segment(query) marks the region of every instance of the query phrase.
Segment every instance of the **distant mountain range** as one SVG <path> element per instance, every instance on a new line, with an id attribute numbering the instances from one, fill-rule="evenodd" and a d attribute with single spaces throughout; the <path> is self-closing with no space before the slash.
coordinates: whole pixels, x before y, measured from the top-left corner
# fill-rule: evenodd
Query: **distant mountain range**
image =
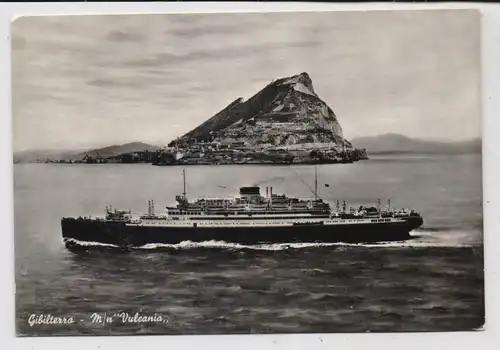
<path id="1" fill-rule="evenodd" d="M 482 147 L 482 140 L 479 138 L 457 142 L 443 142 L 417 139 L 398 134 L 385 134 L 383 135 L 357 138 L 352 140 L 352 144 L 359 148 L 366 148 L 368 155 L 383 154 L 449 154 L 472 153 L 481 153 Z M 14 163 L 25 163 L 50 160 L 82 160 L 87 154 L 92 157 L 99 155 L 104 158 L 118 156 L 122 154 L 145 151 L 155 151 L 161 147 L 141 142 L 133 142 L 125 144 L 110 146 L 86 151 L 82 150 L 29 150 L 14 153 Z"/>
<path id="2" fill-rule="evenodd" d="M 355 138 L 351 142 L 360 148 L 366 148 L 368 155 L 379 154 L 400 154 L 404 153 L 439 154 L 481 153 L 482 147 L 482 140 L 479 138 L 456 142 L 450 142 L 427 140 L 417 139 L 398 134 L 390 134 L 392 133 L 376 136 Z"/>
<path id="3" fill-rule="evenodd" d="M 353 144 L 360 148 L 366 148 L 368 155 L 385 154 L 442 154 L 481 153 L 482 147 L 482 141 L 478 138 L 465 141 L 455 142 L 444 142 L 424 140 L 407 137 L 399 134 L 385 134 L 383 135 L 357 138 L 352 140 Z M 25 163 L 50 160 L 82 160 L 87 154 L 94 158 L 99 154 L 102 158 L 115 157 L 124 154 L 145 151 L 155 151 L 161 147 L 141 142 L 134 142 L 121 145 L 114 145 L 97 149 L 92 149 L 87 151 L 81 150 L 29 150 L 14 153 L 14 163 Z"/>
<path id="4" fill-rule="evenodd" d="M 153 145 L 141 142 L 131 142 L 133 143 L 128 143 L 120 145 L 115 145 L 109 146 L 102 148 L 90 150 L 86 152 L 82 152 L 79 154 L 83 157 L 87 154 L 90 156 L 95 157 L 99 155 L 104 158 L 113 157 L 117 156 L 121 154 L 136 152 L 145 151 L 155 151 L 160 147 L 156 145 Z"/>
<path id="5" fill-rule="evenodd" d="M 103 158 L 114 157 L 121 155 L 135 152 L 148 151 L 153 152 L 160 148 L 159 146 L 149 144 L 141 142 L 133 142 L 120 145 L 113 145 L 101 148 L 88 150 L 29 150 L 14 153 L 14 163 L 27 163 L 40 161 L 43 162 L 49 160 L 72 160 L 76 161 L 81 160 L 87 155 L 90 157 L 95 157 L 99 156 Z"/>

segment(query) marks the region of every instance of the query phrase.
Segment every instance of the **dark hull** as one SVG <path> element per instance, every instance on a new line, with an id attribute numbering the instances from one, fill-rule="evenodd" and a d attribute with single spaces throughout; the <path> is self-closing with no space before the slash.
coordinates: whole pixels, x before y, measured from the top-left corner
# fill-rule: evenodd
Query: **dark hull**
<path id="1" fill-rule="evenodd" d="M 63 218 L 61 222 L 62 226 L 62 234 L 67 248 L 75 248 L 74 240 L 85 242 L 94 242 L 122 247 L 137 247 L 149 244 L 176 244 L 186 241 L 196 242 L 219 241 L 249 245 L 258 244 L 291 243 L 334 243 L 338 242 L 353 243 L 361 243 L 406 240 L 410 238 L 409 232 L 422 225 L 422 218 L 412 218 L 402 223 L 334 225 L 309 224 L 305 225 L 276 227 L 240 227 L 212 228 L 180 227 L 176 228 L 166 227 L 127 226 L 122 222 L 110 222 L 82 219 Z"/>

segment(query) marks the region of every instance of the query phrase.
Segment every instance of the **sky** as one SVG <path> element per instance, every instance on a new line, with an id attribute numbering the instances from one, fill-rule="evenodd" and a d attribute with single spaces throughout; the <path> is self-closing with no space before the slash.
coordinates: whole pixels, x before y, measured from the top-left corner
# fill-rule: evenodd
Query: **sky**
<path id="1" fill-rule="evenodd" d="M 285 13 L 84 15 L 22 17 L 12 22 L 12 98 L 14 151 L 33 149 L 73 149 L 140 141 L 157 145 L 163 145 L 191 130 L 240 97 L 247 99 L 273 80 L 305 72 L 311 76 L 315 91 L 335 112 L 347 139 L 396 132 L 411 137 L 457 141 L 481 136 L 480 51 L 480 13 L 474 10 L 435 10 L 401 11 L 380 11 Z"/>

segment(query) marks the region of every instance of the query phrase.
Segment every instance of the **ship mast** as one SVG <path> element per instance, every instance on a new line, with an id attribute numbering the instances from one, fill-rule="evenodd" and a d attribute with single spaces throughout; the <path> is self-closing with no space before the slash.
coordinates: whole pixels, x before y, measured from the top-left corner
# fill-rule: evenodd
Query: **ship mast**
<path id="1" fill-rule="evenodd" d="M 316 201 L 318 197 L 318 190 L 317 173 L 317 166 L 315 166 L 315 178 L 314 191 L 314 195 Z"/>
<path id="2" fill-rule="evenodd" d="M 183 168 L 182 177 L 183 175 L 183 196 L 185 200 L 186 197 L 186 179 L 185 168 Z"/>

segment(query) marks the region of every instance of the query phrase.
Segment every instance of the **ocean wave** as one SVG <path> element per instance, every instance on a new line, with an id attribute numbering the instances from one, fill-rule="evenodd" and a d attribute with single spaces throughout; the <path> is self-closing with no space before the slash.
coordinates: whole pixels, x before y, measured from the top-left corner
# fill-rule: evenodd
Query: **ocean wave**
<path id="1" fill-rule="evenodd" d="M 482 230 L 474 228 L 452 228 L 448 227 L 444 228 L 432 227 L 434 228 L 423 228 L 410 232 L 410 234 L 414 239 L 408 242 L 415 246 L 420 246 L 424 245 L 429 246 L 454 247 L 466 247 L 481 246 L 483 241 L 483 234 Z"/>
<path id="2" fill-rule="evenodd" d="M 68 238 L 63 240 L 63 244 L 66 243 L 70 243 L 68 244 L 84 247 L 103 247 L 114 248 L 118 248 L 120 247 L 112 244 L 109 244 L 92 241 L 81 241 L 76 239 L 70 238 Z"/>
<path id="3" fill-rule="evenodd" d="M 310 248 L 319 247 L 342 246 L 347 244 L 340 243 L 287 243 L 265 244 L 247 245 L 222 241 L 211 240 L 211 241 L 198 242 L 186 241 L 176 244 L 146 244 L 146 245 L 134 248 L 135 249 L 140 249 L 145 250 L 166 248 L 177 249 L 192 249 L 205 248 L 236 249 L 263 250 L 272 251 L 292 249 Z"/>
<path id="4" fill-rule="evenodd" d="M 184 241 L 177 244 L 170 244 L 152 243 L 141 246 L 126 248 L 130 251 L 167 250 L 213 249 L 236 250 L 251 250 L 274 251 L 331 247 L 347 248 L 352 247 L 375 248 L 404 248 L 447 247 L 471 247 L 478 244 L 471 242 L 459 242 L 455 240 L 418 240 L 424 236 L 432 237 L 434 232 L 427 233 L 419 231 L 410 233 L 416 238 L 405 241 L 398 241 L 371 243 L 343 243 L 339 242 L 335 243 L 283 243 L 267 244 L 247 245 L 214 240 L 201 242 Z M 124 249 L 115 245 L 96 242 L 86 242 L 73 239 L 68 239 L 73 245 L 85 247 L 107 248 Z"/>
<path id="5" fill-rule="evenodd" d="M 421 233 L 428 234 L 436 232 L 445 232 L 452 231 L 457 229 L 456 227 L 444 226 L 434 226 L 430 227 L 421 227 L 411 232 L 412 233 Z"/>
<path id="6" fill-rule="evenodd" d="M 146 244 L 148 245 L 133 248 L 133 249 L 144 250 L 150 250 L 166 248 L 175 249 L 193 249 L 206 248 L 211 249 L 216 248 L 221 249 L 242 250 L 246 249 L 251 250 L 278 251 L 282 250 L 314 248 L 331 247 L 364 247 L 368 248 L 373 247 L 429 247 L 442 247 L 451 246 L 444 243 L 424 242 L 397 241 L 393 242 L 365 243 L 343 243 L 339 242 L 335 243 L 283 243 L 267 244 L 247 245 L 222 241 L 212 241 L 198 242 L 184 241 L 178 244 Z"/>

